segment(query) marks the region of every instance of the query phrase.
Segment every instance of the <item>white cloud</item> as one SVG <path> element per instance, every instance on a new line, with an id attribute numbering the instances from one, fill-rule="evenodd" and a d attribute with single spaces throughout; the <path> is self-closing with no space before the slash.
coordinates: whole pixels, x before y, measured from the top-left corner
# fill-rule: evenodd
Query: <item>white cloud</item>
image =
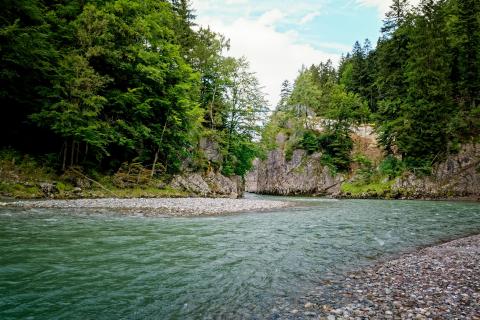
<path id="1" fill-rule="evenodd" d="M 316 11 L 309 13 L 302 17 L 302 18 L 299 22 L 299 24 L 303 24 L 302 25 L 312 21 L 313 20 L 317 17 L 320 16 L 320 12 L 319 11 Z"/>
<path id="2" fill-rule="evenodd" d="M 331 42 L 321 42 L 317 44 L 318 47 L 326 49 L 333 49 L 337 51 L 344 52 L 349 52 L 352 50 L 352 46 L 346 45 L 341 43 Z"/>
<path id="3" fill-rule="evenodd" d="M 388 10 L 390 6 L 391 2 L 390 0 L 357 0 L 357 3 L 366 6 L 376 7 L 380 15 L 383 16 Z"/>
<path id="4" fill-rule="evenodd" d="M 225 4 L 230 5 L 244 4 L 248 3 L 249 0 L 225 0 Z"/>
<path id="5" fill-rule="evenodd" d="M 389 11 L 390 6 L 392 2 L 391 0 L 357 0 L 355 1 L 361 5 L 367 6 L 376 7 L 379 13 L 379 15 L 383 17 L 385 13 Z M 419 4 L 420 0 L 413 0 L 409 1 L 410 5 L 415 6 Z"/>
<path id="6" fill-rule="evenodd" d="M 274 9 L 264 13 L 259 19 L 259 23 L 268 26 L 273 25 L 285 17 L 284 13 L 283 13 L 278 9 Z"/>
<path id="7" fill-rule="evenodd" d="M 250 63 L 251 69 L 256 73 L 268 96 L 271 106 L 275 106 L 279 99 L 281 83 L 285 80 L 293 81 L 302 65 L 316 64 L 330 59 L 336 64 L 339 59 L 339 55 L 323 52 L 307 44 L 298 43 L 298 38 L 295 32 L 278 32 L 272 24 L 281 15 L 270 12 L 256 19 L 239 18 L 230 23 L 224 22 L 217 18 L 199 18 L 198 25 L 209 26 L 214 30 L 223 34 L 231 40 L 231 51 L 227 54 L 237 57 L 245 56 Z"/>

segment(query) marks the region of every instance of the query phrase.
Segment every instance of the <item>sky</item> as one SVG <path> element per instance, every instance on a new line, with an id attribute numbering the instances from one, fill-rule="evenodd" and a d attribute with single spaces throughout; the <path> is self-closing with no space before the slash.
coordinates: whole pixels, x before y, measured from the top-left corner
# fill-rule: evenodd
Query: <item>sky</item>
<path id="1" fill-rule="evenodd" d="M 279 99 L 281 83 L 285 80 L 293 81 L 303 65 L 317 64 L 331 59 L 336 65 L 342 54 L 349 52 L 358 39 L 361 43 L 368 37 L 375 44 L 379 36 L 383 17 L 390 4 L 390 0 L 192 0 L 192 6 L 197 16 L 196 24 L 205 27 L 210 26 L 213 30 L 222 34 L 231 40 L 231 50 L 226 54 L 236 57 L 245 56 L 250 63 L 251 69 L 256 73 L 272 108 L 276 105 Z"/>

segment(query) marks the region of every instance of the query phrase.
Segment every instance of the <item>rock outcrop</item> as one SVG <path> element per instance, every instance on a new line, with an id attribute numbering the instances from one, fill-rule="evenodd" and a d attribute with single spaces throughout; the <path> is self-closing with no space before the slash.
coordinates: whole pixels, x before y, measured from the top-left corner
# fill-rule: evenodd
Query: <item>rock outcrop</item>
<path id="1" fill-rule="evenodd" d="M 227 177 L 218 172 L 209 171 L 206 174 L 192 173 L 175 176 L 170 185 L 174 188 L 180 190 L 196 195 L 204 197 L 217 197 L 240 198 L 242 197 L 244 188 L 243 179 L 237 176 Z"/>
<path id="2" fill-rule="evenodd" d="M 327 167 L 322 165 L 320 161 L 321 156 L 320 152 L 309 155 L 303 150 L 294 150 L 291 160 L 287 160 L 282 150 L 274 150 L 269 153 L 266 160 L 255 159 L 253 169 L 248 174 L 246 178 L 246 191 L 256 193 L 278 195 L 334 195 L 340 193 L 340 186 L 344 178 L 341 174 L 333 175 Z"/>
<path id="3" fill-rule="evenodd" d="M 432 176 L 424 176 L 410 172 L 385 185 L 387 189 L 379 191 L 375 189 L 359 194 L 342 193 L 341 189 L 342 183 L 356 181 L 356 175 L 351 173 L 358 170 L 358 164 L 352 163 L 350 174 L 346 175 L 333 175 L 328 168 L 321 164 L 321 153 L 316 153 L 309 155 L 303 150 L 295 150 L 290 160 L 286 160 L 284 149 L 287 137 L 281 133 L 275 138 L 279 149 L 269 152 L 265 160 L 256 159 L 253 164 L 253 169 L 246 177 L 246 191 L 261 194 L 284 195 L 326 195 L 350 198 L 397 198 L 420 199 L 469 199 L 480 200 L 480 144 L 465 144 L 457 154 L 453 154 L 433 168 Z M 352 130 L 352 139 L 354 143 L 352 154 L 361 154 L 368 158 L 374 165 L 378 165 L 384 157 L 383 150 L 378 146 L 376 134 L 371 126 L 363 126 Z"/>
<path id="4" fill-rule="evenodd" d="M 392 188 L 392 190 L 406 197 L 413 198 L 466 198 L 480 199 L 480 145 L 476 144 L 470 144 L 464 145 L 459 153 L 448 157 L 445 161 L 435 166 L 431 176 L 419 177 L 412 173 L 407 174 L 400 178 L 398 178 Z"/>

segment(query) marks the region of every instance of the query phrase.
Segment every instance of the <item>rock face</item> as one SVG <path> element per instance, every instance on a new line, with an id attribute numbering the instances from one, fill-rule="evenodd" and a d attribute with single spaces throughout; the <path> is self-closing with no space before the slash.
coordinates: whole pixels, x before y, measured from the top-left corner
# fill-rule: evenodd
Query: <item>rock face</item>
<path id="1" fill-rule="evenodd" d="M 333 176 L 328 168 L 324 166 L 320 163 L 321 153 L 316 153 L 309 155 L 303 150 L 295 150 L 291 160 L 286 160 L 283 151 L 279 150 L 270 151 L 266 160 L 262 161 L 258 159 L 254 161 L 254 166 L 251 172 L 249 172 L 246 178 L 246 191 L 256 193 L 278 195 L 300 195 L 304 194 L 313 195 L 334 195 L 340 193 L 340 186 L 344 179 L 342 175 Z"/>
<path id="2" fill-rule="evenodd" d="M 208 138 L 201 138 L 199 144 L 200 149 L 202 150 L 207 160 L 211 162 L 222 163 L 223 159 L 218 142 Z"/>
<path id="3" fill-rule="evenodd" d="M 328 195 L 351 198 L 351 194 L 342 194 L 341 185 L 347 177 L 340 175 L 332 175 L 329 169 L 320 163 L 321 153 L 316 153 L 309 155 L 303 150 L 294 150 L 291 160 L 286 160 L 282 147 L 285 143 L 286 137 L 279 134 L 277 141 L 279 149 L 269 152 L 266 160 L 254 160 L 252 171 L 246 176 L 246 191 L 261 194 L 284 195 Z M 373 193 L 352 197 L 381 198 L 437 199 L 454 199 L 464 198 L 480 200 L 480 144 L 468 144 L 463 146 L 459 153 L 450 156 L 444 161 L 433 168 L 433 174 L 429 176 L 415 175 L 415 172 L 410 172 L 395 180 L 391 187 L 383 193 Z M 364 155 L 377 165 L 385 157 L 376 140 L 376 136 L 371 127 L 365 126 L 356 129 L 352 135 L 354 146 L 353 154 L 360 154 Z M 349 181 L 355 181 L 355 175 L 350 174 L 348 177 Z M 355 172 L 357 168 L 353 162 L 351 172 Z"/>
<path id="4" fill-rule="evenodd" d="M 397 179 L 392 189 L 407 197 L 416 198 L 460 198 L 465 197 L 476 198 L 480 198 L 480 145 L 471 144 L 464 145 L 458 154 L 450 156 L 446 160 L 435 167 L 431 176 L 423 177 L 418 177 L 413 174 L 408 174 L 401 178 Z"/>
<path id="5" fill-rule="evenodd" d="M 174 188 L 188 192 L 192 194 L 204 197 L 218 197 L 241 198 L 243 195 L 244 186 L 242 178 L 237 176 L 227 177 L 218 172 L 209 171 L 205 174 L 193 173 L 175 176 L 170 185 Z"/>

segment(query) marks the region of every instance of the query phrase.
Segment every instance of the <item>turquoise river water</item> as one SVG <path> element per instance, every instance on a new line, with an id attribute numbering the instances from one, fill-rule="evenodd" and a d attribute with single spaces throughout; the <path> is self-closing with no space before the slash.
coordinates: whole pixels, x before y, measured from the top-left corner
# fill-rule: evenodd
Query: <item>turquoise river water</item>
<path id="1" fill-rule="evenodd" d="M 476 203 L 404 201 L 334 200 L 307 198 L 294 198 L 302 207 L 269 212 L 236 214 L 215 217 L 173 218 L 127 216 L 106 211 L 99 212 L 77 210 L 73 213 L 67 210 L 0 208 L 0 319 L 246 319 L 274 318 L 275 305 L 294 303 L 326 279 L 338 277 L 343 273 L 420 246 L 480 232 L 480 205 Z"/>

